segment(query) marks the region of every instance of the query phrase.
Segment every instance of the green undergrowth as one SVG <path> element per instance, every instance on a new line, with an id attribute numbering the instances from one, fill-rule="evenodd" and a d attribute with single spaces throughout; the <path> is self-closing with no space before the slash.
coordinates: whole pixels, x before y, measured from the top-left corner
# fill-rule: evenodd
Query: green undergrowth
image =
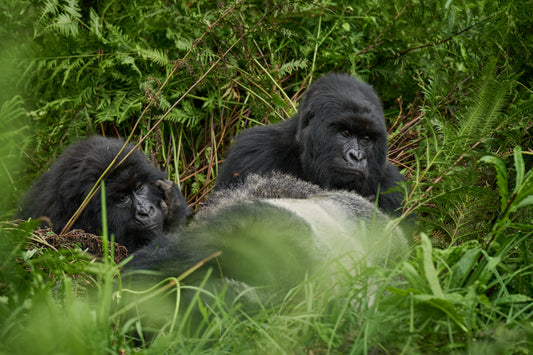
<path id="1" fill-rule="evenodd" d="M 281 353 L 406 354 L 447 353 L 528 354 L 533 348 L 532 298 L 533 110 L 533 5 L 528 1 L 382 1 L 192 1 L 188 2 L 47 0 L 43 1 L 4 0 L 0 6 L 0 217 L 0 352 L 8 354 L 51 353 Z M 96 262 L 79 250 L 53 250 L 36 241 L 35 222 L 15 224 L 11 221 L 17 199 L 67 145 L 89 134 L 129 137 L 142 142 L 141 149 L 178 184 L 194 209 L 202 206 L 216 180 L 218 165 L 236 133 L 255 125 L 276 123 L 294 114 L 304 91 L 314 79 L 330 71 L 347 71 L 373 85 L 383 101 L 389 132 L 389 158 L 409 179 L 403 188 L 408 202 L 405 214 L 417 213 L 417 229 L 408 235 L 412 242 L 410 257 L 388 267 L 362 268 L 326 289 L 311 276 L 275 305 L 266 304 L 254 313 L 245 312 L 241 302 L 226 302 L 222 294 L 168 280 L 139 294 L 140 304 L 124 303 L 133 292 L 121 279 L 120 267 L 108 258 Z M 146 314 L 154 314 L 154 323 L 144 321 Z"/>

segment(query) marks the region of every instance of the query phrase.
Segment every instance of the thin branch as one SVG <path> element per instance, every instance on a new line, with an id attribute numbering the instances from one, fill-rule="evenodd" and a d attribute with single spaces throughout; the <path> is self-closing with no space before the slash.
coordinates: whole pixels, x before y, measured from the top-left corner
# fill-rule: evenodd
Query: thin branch
<path id="1" fill-rule="evenodd" d="M 371 69 L 378 65 L 391 59 L 397 58 L 412 51 L 418 50 L 424 48 L 436 46 L 450 41 L 456 37 L 466 32 L 490 19 L 495 16 L 491 16 L 484 19 L 479 22 L 472 25 L 440 41 L 428 43 L 426 44 L 414 47 L 408 48 L 391 56 L 390 56 L 379 61 L 370 66 L 368 69 Z"/>

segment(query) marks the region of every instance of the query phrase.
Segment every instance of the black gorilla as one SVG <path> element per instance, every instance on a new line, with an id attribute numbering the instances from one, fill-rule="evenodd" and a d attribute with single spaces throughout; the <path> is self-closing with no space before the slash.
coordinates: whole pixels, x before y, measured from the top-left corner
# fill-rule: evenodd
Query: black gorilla
<path id="1" fill-rule="evenodd" d="M 387 161 L 387 136 L 383 111 L 381 101 L 371 86 L 359 81 L 347 74 L 332 73 L 322 77 L 312 84 L 306 92 L 298 112 L 293 118 L 271 126 L 260 126 L 245 130 L 237 138 L 222 164 L 220 173 L 217 179 L 217 189 L 239 185 L 249 173 L 263 174 L 276 171 L 291 175 L 329 189 L 341 189 L 354 191 L 370 200 L 378 199 L 379 207 L 388 212 L 397 212 L 402 205 L 402 193 L 398 191 L 385 193 L 389 188 L 396 186 L 397 182 L 405 180 L 397 168 Z"/>
<path id="2" fill-rule="evenodd" d="M 218 288 L 225 284 L 228 288 L 228 295 L 236 296 L 249 291 L 256 295 L 249 299 L 263 302 L 279 292 L 283 293 L 304 281 L 305 277 L 323 271 L 329 284 L 340 273 L 353 272 L 356 261 L 371 264 L 381 264 L 405 252 L 407 243 L 401 230 L 397 228 L 391 233 L 385 232 L 390 219 L 374 207 L 372 203 L 354 193 L 327 191 L 309 183 L 287 175 L 273 174 L 265 177 L 251 174 L 238 189 L 218 190 L 210 196 L 210 204 L 198 211 L 188 224 L 162 236 L 135 253 L 132 261 L 126 265 L 126 270 L 156 270 L 161 278 L 170 276 L 177 277 L 199 263 L 204 265 L 183 280 L 185 284 L 198 284 L 206 275 L 204 271 L 212 266 L 213 272 L 208 287 Z M 201 262 L 218 252 L 222 253 L 215 259 Z M 143 279 L 136 276 L 130 279 L 137 282 Z"/>
<path id="3" fill-rule="evenodd" d="M 115 236 L 115 241 L 124 246 L 131 252 L 145 245 L 172 225 L 181 221 L 190 213 L 185 200 L 178 187 L 167 179 L 164 173 L 150 164 L 149 160 L 137 149 L 119 166 L 110 171 L 105 179 L 108 231 Z M 54 232 L 59 233 L 78 208 L 98 179 L 119 152 L 125 142 L 121 139 L 92 136 L 69 147 L 65 151 L 38 180 L 23 199 L 19 218 L 31 218 L 47 217 L 51 221 Z M 102 226 L 100 193 L 97 193 L 73 226 L 94 234 L 100 233 Z M 117 162 L 131 150 L 134 146 L 128 145 Z"/>

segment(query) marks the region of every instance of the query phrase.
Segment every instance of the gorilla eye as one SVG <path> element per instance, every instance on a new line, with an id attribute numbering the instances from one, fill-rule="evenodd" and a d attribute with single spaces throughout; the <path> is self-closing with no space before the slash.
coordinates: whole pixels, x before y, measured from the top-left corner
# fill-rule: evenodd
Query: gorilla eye
<path id="1" fill-rule="evenodd" d="M 124 203 L 128 201 L 129 199 L 129 195 L 125 194 L 124 194 L 120 196 L 118 201 L 120 202 L 118 203 Z"/>
<path id="2" fill-rule="evenodd" d="M 136 189 L 137 191 L 141 189 L 142 189 L 143 185 L 144 184 L 140 183 L 136 186 Z"/>
<path id="3" fill-rule="evenodd" d="M 367 135 L 363 136 L 362 135 L 361 140 L 362 140 L 366 142 L 370 142 L 371 141 L 371 137 Z"/>
<path id="4" fill-rule="evenodd" d="M 350 137 L 352 135 L 351 131 L 345 129 L 345 130 L 342 131 L 342 135 L 345 137 Z"/>

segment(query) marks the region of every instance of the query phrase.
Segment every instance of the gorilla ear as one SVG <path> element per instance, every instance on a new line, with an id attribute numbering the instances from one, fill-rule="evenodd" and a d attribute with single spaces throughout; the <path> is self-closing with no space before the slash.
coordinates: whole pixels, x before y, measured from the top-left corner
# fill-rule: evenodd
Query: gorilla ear
<path id="1" fill-rule="evenodd" d="M 314 112 L 308 109 L 305 109 L 298 112 L 297 115 L 299 123 L 298 128 L 299 126 L 299 131 L 303 130 L 305 128 L 309 125 L 311 120 L 314 116 Z"/>
<path id="2" fill-rule="evenodd" d="M 296 134 L 296 141 L 300 143 L 301 144 L 303 140 L 303 137 L 308 130 L 308 127 L 312 118 L 314 117 L 314 113 L 309 111 L 310 110 L 303 110 L 305 111 L 300 111 L 296 114 L 295 118 L 299 119 L 298 120 L 298 130 Z"/>

